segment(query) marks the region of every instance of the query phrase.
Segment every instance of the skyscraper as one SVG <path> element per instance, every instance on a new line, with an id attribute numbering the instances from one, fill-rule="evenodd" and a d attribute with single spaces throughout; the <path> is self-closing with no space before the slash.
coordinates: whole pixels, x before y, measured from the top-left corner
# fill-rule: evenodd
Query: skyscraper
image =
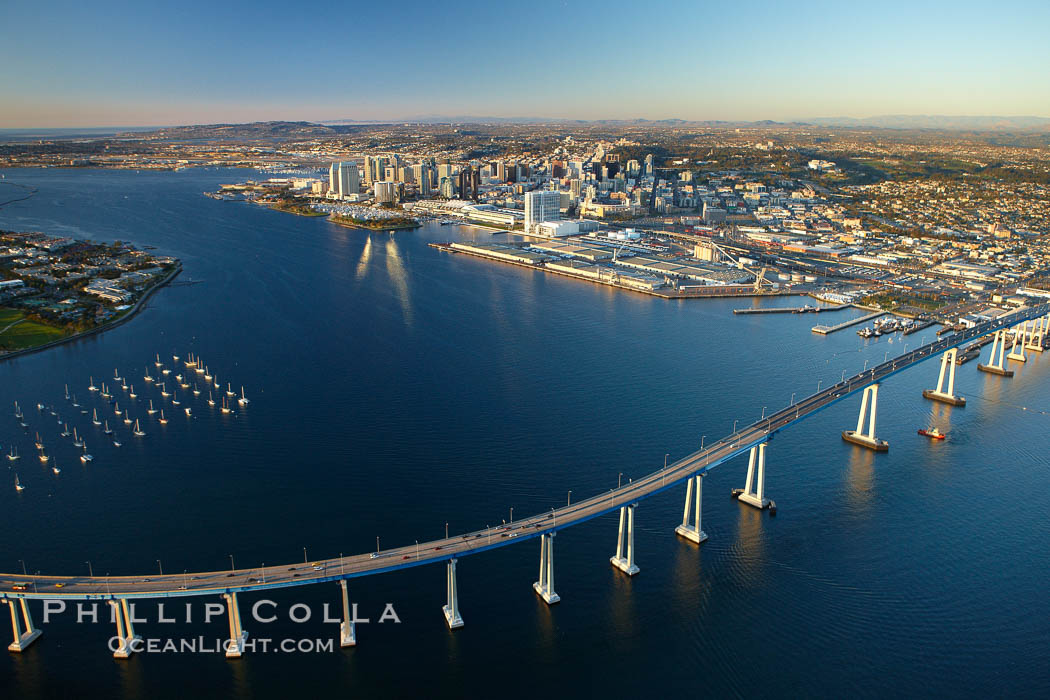
<path id="1" fill-rule="evenodd" d="M 560 220 L 560 210 L 561 198 L 558 191 L 532 191 L 525 194 L 525 233 L 533 233 L 536 225 L 543 222 Z"/>
<path id="2" fill-rule="evenodd" d="M 471 199 L 475 201 L 479 201 L 480 189 L 480 173 L 474 166 L 463 168 L 459 175 L 459 185 L 460 197 L 463 199 Z"/>
<path id="3" fill-rule="evenodd" d="M 341 198 L 360 192 L 360 184 L 358 168 L 355 163 L 333 163 L 330 167 L 329 182 L 329 192 L 333 193 Z"/>

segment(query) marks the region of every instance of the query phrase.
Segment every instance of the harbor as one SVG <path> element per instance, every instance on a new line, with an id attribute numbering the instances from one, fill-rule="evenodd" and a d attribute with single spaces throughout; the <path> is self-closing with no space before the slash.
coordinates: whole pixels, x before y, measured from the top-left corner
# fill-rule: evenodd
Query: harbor
<path id="1" fill-rule="evenodd" d="M 824 335 L 828 335 L 847 328 L 872 321 L 890 313 L 886 311 L 878 311 L 867 315 L 852 319 L 843 322 L 832 326 L 820 325 L 815 326 L 811 329 L 813 333 Z"/>

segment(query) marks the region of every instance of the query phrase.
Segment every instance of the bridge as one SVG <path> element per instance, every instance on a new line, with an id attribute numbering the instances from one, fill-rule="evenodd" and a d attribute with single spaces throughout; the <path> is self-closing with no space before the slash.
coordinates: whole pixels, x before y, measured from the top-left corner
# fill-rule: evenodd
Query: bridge
<path id="1" fill-rule="evenodd" d="M 226 603 L 230 637 L 225 646 L 228 658 L 243 654 L 247 632 L 242 627 L 237 597 L 240 593 L 333 582 L 340 587 L 342 602 L 341 646 L 356 645 L 354 622 L 350 614 L 348 579 L 443 562 L 446 566 L 447 602 L 442 610 L 451 629 L 463 626 L 456 579 L 457 559 L 530 540 L 540 539 L 539 577 L 532 587 L 550 606 L 561 600 L 554 587 L 554 540 L 559 531 L 619 510 L 619 533 L 611 564 L 630 576 L 640 571 L 635 560 L 634 529 L 635 509 L 640 500 L 686 485 L 683 522 L 674 529 L 678 535 L 699 544 L 708 538 L 701 525 L 703 476 L 713 468 L 747 452 L 749 464 L 744 488 L 733 491 L 740 501 L 763 510 L 772 504 L 765 493 L 765 466 L 767 443 L 777 432 L 859 392 L 864 392 L 856 430 L 843 430 L 842 439 L 879 452 L 890 446 L 875 434 L 878 388 L 884 380 L 940 353 L 941 364 L 937 387 L 922 392 L 926 398 L 962 407 L 964 400 L 954 394 L 957 349 L 973 339 L 995 334 L 990 361 L 980 369 L 1005 377 L 1013 374 L 1003 365 L 1006 360 L 1024 361 L 1026 351 L 1042 351 L 1050 324 L 1050 303 L 1023 308 L 1002 317 L 944 337 L 855 374 L 802 399 L 737 430 L 691 454 L 641 478 L 586 499 L 498 526 L 377 552 L 321 560 L 313 564 L 287 564 L 260 568 L 144 576 L 55 576 L 0 574 L 0 599 L 10 607 L 14 640 L 8 650 L 22 652 L 42 634 L 33 624 L 29 600 L 102 600 L 112 605 L 120 647 L 113 654 L 124 659 L 137 650 L 131 606 L 133 600 L 222 595 Z M 1013 350 L 1005 355 L 1008 334 L 1013 336 Z"/>

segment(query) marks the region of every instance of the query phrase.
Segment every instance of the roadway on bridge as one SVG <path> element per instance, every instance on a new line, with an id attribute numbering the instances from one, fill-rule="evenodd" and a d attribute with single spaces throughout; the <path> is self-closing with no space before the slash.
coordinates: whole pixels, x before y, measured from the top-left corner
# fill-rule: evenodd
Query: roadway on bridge
<path id="1" fill-rule="evenodd" d="M 263 590 L 339 580 L 445 561 L 516 543 L 579 524 L 678 485 L 698 473 L 703 473 L 769 439 L 774 433 L 846 397 L 930 357 L 984 335 L 1050 314 L 1050 304 L 1023 309 L 1002 319 L 986 322 L 920 347 L 832 385 L 751 424 L 670 465 L 620 487 L 572 504 L 499 526 L 442 539 L 377 552 L 316 561 L 316 565 L 305 563 L 276 565 L 263 568 L 176 574 L 102 577 L 98 576 L 31 576 L 0 573 L 0 594 L 3 598 L 82 599 L 179 597 Z"/>

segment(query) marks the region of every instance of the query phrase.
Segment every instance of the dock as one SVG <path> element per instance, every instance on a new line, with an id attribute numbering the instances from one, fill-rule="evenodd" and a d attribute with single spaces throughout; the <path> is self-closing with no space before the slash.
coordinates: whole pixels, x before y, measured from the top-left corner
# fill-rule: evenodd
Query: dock
<path id="1" fill-rule="evenodd" d="M 819 325 L 813 327 L 812 332 L 825 335 L 856 325 L 868 322 L 887 314 L 887 311 L 879 311 L 864 316 L 849 320 L 833 326 Z"/>
<path id="2" fill-rule="evenodd" d="M 936 323 L 935 321 L 931 320 L 927 320 L 917 323 L 907 330 L 903 331 L 903 335 L 909 335 L 914 333 L 925 329 L 930 327 Z"/>
<path id="3" fill-rule="evenodd" d="M 764 314 L 787 313 L 819 313 L 823 312 L 836 311 L 850 307 L 850 303 L 841 305 L 824 307 L 807 306 L 799 307 L 780 307 L 758 308 L 750 308 L 734 309 L 733 314 Z"/>

